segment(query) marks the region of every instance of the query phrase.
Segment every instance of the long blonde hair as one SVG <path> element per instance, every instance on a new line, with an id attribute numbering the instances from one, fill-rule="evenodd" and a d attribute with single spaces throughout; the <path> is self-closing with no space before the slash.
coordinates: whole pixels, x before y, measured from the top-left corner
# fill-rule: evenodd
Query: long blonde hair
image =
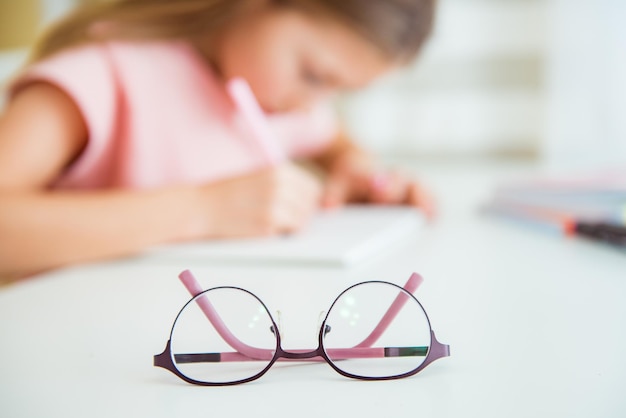
<path id="1" fill-rule="evenodd" d="M 431 31 L 436 0 L 99 0 L 91 1 L 52 26 L 45 32 L 31 52 L 30 62 L 39 61 L 61 50 L 80 44 L 118 39 L 187 39 L 206 33 L 212 33 L 249 3 L 263 1 L 276 6 L 294 7 L 336 18 L 349 25 L 361 35 L 394 59 L 409 59 L 416 54 Z"/>

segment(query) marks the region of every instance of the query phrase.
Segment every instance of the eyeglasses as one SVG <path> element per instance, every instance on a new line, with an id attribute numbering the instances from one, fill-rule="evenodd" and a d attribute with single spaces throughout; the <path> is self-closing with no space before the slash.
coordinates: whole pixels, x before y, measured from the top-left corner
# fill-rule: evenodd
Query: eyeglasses
<path id="1" fill-rule="evenodd" d="M 318 348 L 314 350 L 282 350 L 279 328 L 265 304 L 251 292 L 237 287 L 217 287 L 205 291 L 188 269 L 178 276 L 193 297 L 181 310 L 175 319 L 165 350 L 154 357 L 154 366 L 165 368 L 188 383 L 209 386 L 231 385 L 249 382 L 259 378 L 277 361 L 325 361 L 341 375 L 362 380 L 385 380 L 402 378 L 414 375 L 439 358 L 449 356 L 449 346 L 438 342 L 431 328 L 429 319 L 421 304 L 412 294 L 424 280 L 414 272 L 403 287 L 385 281 L 370 281 L 356 284 L 343 291 L 332 304 L 320 327 Z"/>

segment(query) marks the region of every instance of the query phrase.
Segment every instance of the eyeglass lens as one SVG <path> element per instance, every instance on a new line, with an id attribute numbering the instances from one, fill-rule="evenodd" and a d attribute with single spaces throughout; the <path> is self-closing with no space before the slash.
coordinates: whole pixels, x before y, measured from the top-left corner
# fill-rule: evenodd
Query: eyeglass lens
<path id="1" fill-rule="evenodd" d="M 188 378 L 201 382 L 208 382 L 218 384 L 236 382 L 256 376 L 270 364 L 277 347 L 277 339 L 274 333 L 273 323 L 270 314 L 260 300 L 246 291 L 234 288 L 217 288 L 199 294 L 184 307 L 177 318 L 172 331 L 171 340 L 172 359 L 177 369 Z"/>
<path id="2" fill-rule="evenodd" d="M 350 375 L 358 377 L 380 378 L 398 376 L 411 372 L 420 366 L 424 361 L 431 343 L 430 325 L 422 306 L 405 290 L 384 282 L 369 282 L 354 286 L 340 295 L 331 308 L 324 323 L 324 349 L 328 357 L 336 368 Z M 394 311 L 389 311 L 392 306 L 397 307 Z"/>

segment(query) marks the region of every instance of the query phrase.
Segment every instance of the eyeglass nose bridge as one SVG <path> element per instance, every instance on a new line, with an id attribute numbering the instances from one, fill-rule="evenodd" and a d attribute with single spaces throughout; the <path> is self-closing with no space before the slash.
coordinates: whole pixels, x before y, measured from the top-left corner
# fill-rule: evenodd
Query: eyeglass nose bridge
<path id="1" fill-rule="evenodd" d="M 275 329 L 274 325 L 270 325 L 269 329 L 272 334 L 276 336 L 277 331 L 281 339 L 284 339 L 284 328 L 281 322 L 281 316 L 282 314 L 280 310 L 276 310 L 276 323 L 278 330 Z M 314 335 L 316 339 L 321 331 L 321 328 L 327 312 L 325 311 L 320 311 L 318 318 L 317 325 L 314 330 Z M 332 328 L 329 324 L 324 324 L 324 329 L 322 333 L 322 337 L 324 337 L 331 332 Z"/>
<path id="2" fill-rule="evenodd" d="M 305 360 L 318 359 L 322 361 L 328 361 L 324 353 L 322 342 L 319 338 L 318 341 L 318 346 L 315 350 L 300 349 L 285 351 L 280 344 L 276 353 L 276 359 L 281 358 L 287 360 Z M 316 335 L 318 338 L 320 334 L 324 335 L 331 330 L 329 325 L 324 327 L 326 331 L 321 331 L 320 324 L 316 327 Z M 324 312 L 320 312 L 320 318 L 323 319 Z"/>
<path id="3" fill-rule="evenodd" d="M 292 351 L 286 351 L 279 347 L 276 357 L 277 359 L 280 358 L 291 360 L 300 360 L 307 359 L 320 358 L 320 360 L 325 360 L 322 347 L 321 346 L 316 349 L 311 351 L 300 350 Z"/>
<path id="4" fill-rule="evenodd" d="M 326 360 L 323 347 L 321 341 L 318 340 L 318 346 L 316 349 L 312 350 L 301 349 L 292 351 L 283 349 L 279 344 L 275 357 L 277 359 L 296 360 L 313 359 L 318 358 L 321 360 Z M 320 311 L 318 318 L 318 323 L 315 329 L 315 335 L 317 339 L 320 335 L 323 337 L 331 331 L 331 326 L 327 324 L 323 324 L 326 314 L 326 311 Z M 277 311 L 277 326 L 279 330 L 279 341 L 281 341 L 283 336 L 282 326 L 280 322 L 281 311 Z M 274 325 L 270 326 L 270 331 L 276 336 Z M 323 325 L 323 330 L 321 329 Z"/>

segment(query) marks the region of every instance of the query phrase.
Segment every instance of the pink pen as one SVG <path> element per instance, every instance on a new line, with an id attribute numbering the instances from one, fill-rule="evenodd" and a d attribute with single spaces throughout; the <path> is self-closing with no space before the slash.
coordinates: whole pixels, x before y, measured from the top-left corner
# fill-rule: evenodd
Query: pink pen
<path id="1" fill-rule="evenodd" d="M 248 83 L 242 78 L 236 77 L 227 82 L 226 88 L 229 95 L 247 124 L 253 139 L 269 164 L 275 164 L 285 159 L 284 153 L 280 148 L 273 132 L 268 122 L 265 114 L 258 103 Z"/>

